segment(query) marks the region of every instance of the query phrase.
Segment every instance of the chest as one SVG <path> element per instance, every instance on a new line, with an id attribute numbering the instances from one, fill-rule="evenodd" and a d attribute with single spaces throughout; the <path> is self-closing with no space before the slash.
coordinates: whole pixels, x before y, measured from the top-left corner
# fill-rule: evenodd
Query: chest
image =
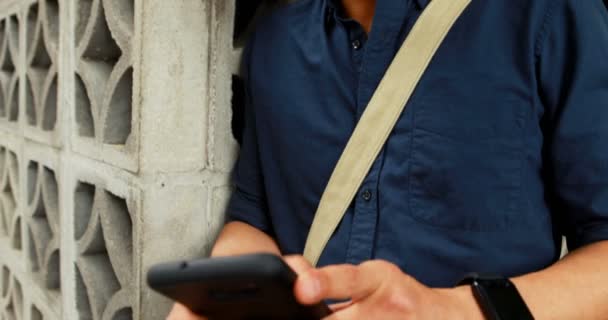
<path id="1" fill-rule="evenodd" d="M 524 45 L 503 43 L 499 46 L 492 46 L 482 42 L 480 46 L 475 39 L 462 40 L 457 31 L 447 38 L 423 76 L 394 130 L 393 135 L 405 134 L 415 129 L 429 132 L 451 139 L 473 144 L 479 141 L 498 139 L 509 139 L 521 136 L 525 127 L 538 120 L 542 113 L 536 104 L 534 68 L 532 50 Z M 267 80 L 254 82 L 255 101 L 259 131 L 272 130 L 268 133 L 279 144 L 289 145 L 298 150 L 311 144 L 311 140 L 321 139 L 329 149 L 345 144 L 380 81 L 385 65 L 390 64 L 393 54 L 375 54 L 372 50 L 354 53 L 361 56 L 361 62 L 353 58 L 352 48 L 337 48 L 337 43 L 314 53 L 314 59 L 283 62 L 266 70 Z M 378 75 L 373 69 L 381 69 Z"/>

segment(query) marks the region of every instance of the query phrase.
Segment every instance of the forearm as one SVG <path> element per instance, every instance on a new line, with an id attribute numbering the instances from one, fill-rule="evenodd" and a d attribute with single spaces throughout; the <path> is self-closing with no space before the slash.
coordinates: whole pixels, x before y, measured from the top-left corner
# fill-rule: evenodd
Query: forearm
<path id="1" fill-rule="evenodd" d="M 224 227 L 211 253 L 212 256 L 228 256 L 255 253 L 270 253 L 280 255 L 280 251 L 275 241 L 269 236 L 263 232 L 247 224 L 240 222 L 230 222 Z"/>
<path id="2" fill-rule="evenodd" d="M 212 251 L 211 256 L 229 256 L 253 253 L 270 253 L 280 255 L 280 251 L 276 243 L 271 237 L 259 230 L 247 224 L 238 222 L 232 222 L 225 225 Z M 187 308 L 179 303 L 176 303 L 173 308 L 167 319 L 176 320 L 188 319 L 195 320 L 205 320 L 205 319 L 193 313 Z"/>
<path id="3" fill-rule="evenodd" d="M 538 320 L 604 319 L 608 313 L 608 269 L 605 265 L 608 261 L 608 240 L 573 251 L 563 259 L 547 269 L 512 279 L 533 314 L 534 318 Z M 456 303 L 464 312 L 463 319 L 478 320 L 483 320 L 483 316 L 469 286 L 462 286 L 454 289 L 439 289 L 439 291 L 456 298 Z"/>
<path id="4" fill-rule="evenodd" d="M 608 270 L 606 266 L 608 262 L 608 240 L 582 248 L 571 253 L 554 265 L 542 271 L 526 275 L 513 280 L 536 319 L 604 319 L 608 313 Z"/>

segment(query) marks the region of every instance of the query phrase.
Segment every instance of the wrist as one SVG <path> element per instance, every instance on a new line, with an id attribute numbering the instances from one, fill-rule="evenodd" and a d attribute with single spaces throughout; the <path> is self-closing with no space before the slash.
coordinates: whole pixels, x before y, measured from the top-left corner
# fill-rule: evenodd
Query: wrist
<path id="1" fill-rule="evenodd" d="M 444 295 L 449 302 L 448 307 L 447 314 L 450 317 L 444 317 L 442 318 L 456 319 L 479 320 L 486 320 L 479 305 L 474 296 L 471 286 L 465 285 L 453 288 L 445 289 L 438 289 L 440 294 Z"/>

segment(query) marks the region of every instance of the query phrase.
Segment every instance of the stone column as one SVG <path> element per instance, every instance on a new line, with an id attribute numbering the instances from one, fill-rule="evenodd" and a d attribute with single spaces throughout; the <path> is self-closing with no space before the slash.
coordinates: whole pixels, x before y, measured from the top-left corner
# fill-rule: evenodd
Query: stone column
<path id="1" fill-rule="evenodd" d="M 230 175 L 238 147 L 231 133 L 231 80 L 237 69 L 241 45 L 233 45 L 234 1 L 229 0 L 3 0 L 0 6 L 0 319 L 164 319 L 171 302 L 148 290 L 144 275 L 151 264 L 167 260 L 199 257 L 207 255 L 223 221 L 225 206 L 231 190 Z"/>

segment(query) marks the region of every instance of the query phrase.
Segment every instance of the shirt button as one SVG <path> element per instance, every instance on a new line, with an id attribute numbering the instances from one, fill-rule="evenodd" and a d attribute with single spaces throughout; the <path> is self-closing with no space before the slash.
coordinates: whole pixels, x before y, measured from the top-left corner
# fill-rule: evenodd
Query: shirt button
<path id="1" fill-rule="evenodd" d="M 362 197 L 364 199 L 362 200 L 369 201 L 372 199 L 372 194 L 370 190 L 366 190 L 362 193 Z"/>
<path id="2" fill-rule="evenodd" d="M 362 44 L 360 40 L 354 40 L 352 43 L 352 48 L 355 50 L 359 50 L 361 48 Z"/>

